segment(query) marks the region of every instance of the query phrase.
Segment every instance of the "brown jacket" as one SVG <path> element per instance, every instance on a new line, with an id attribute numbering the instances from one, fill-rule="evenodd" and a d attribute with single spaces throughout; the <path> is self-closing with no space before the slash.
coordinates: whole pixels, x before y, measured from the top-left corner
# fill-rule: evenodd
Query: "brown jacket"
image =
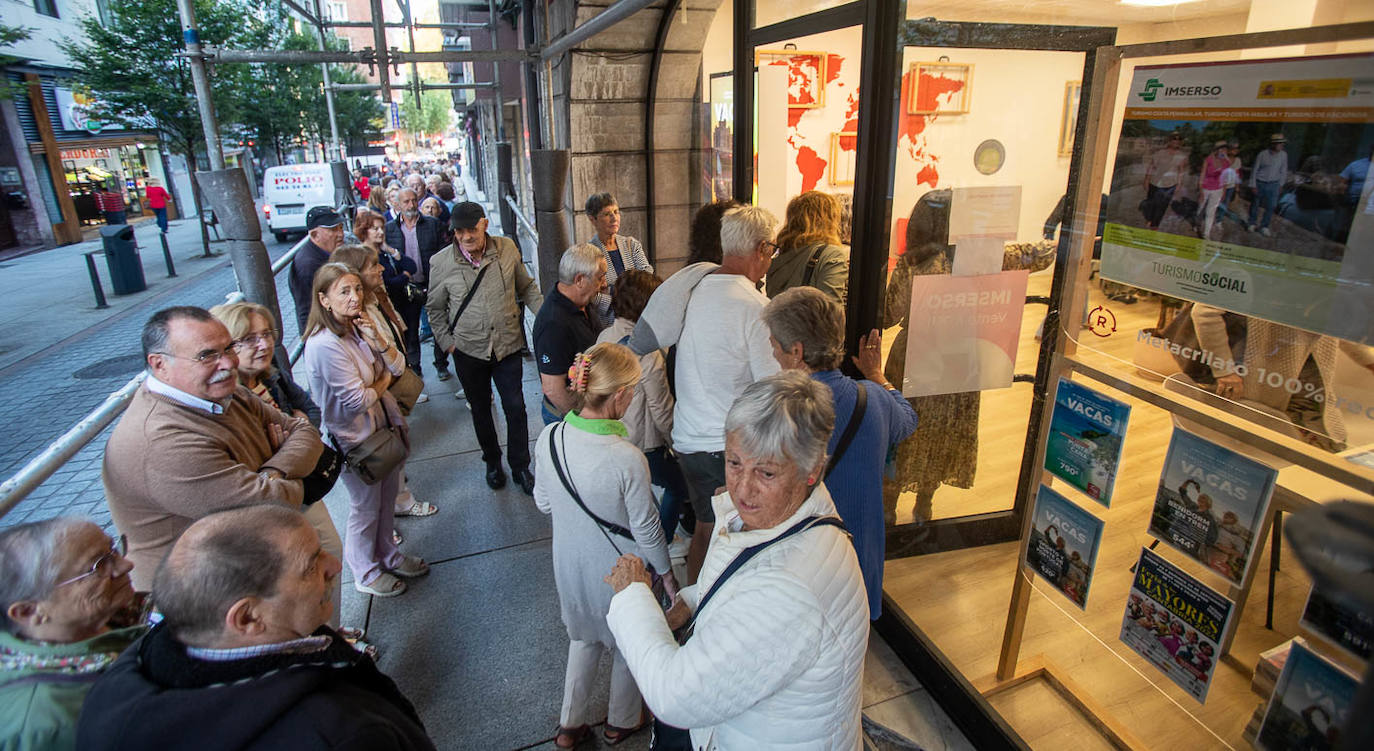
<path id="1" fill-rule="evenodd" d="M 129 538 L 129 559 L 134 562 L 133 580 L 136 590 L 148 590 L 164 554 L 187 527 L 201 517 L 225 508 L 256 502 L 274 502 L 298 508 L 304 496 L 301 479 L 312 472 L 322 451 L 320 436 L 307 420 L 288 416 L 266 404 L 246 388 L 240 385 L 223 414 L 215 415 L 179 403 L 142 386 L 115 427 L 106 446 L 101 476 L 114 525 Z M 279 449 L 272 450 L 267 431 L 270 424 L 280 424 L 288 436 Z M 281 471 L 287 479 L 266 478 L 258 471 L 269 468 Z"/>
<path id="2" fill-rule="evenodd" d="M 514 242 L 504 237 L 488 235 L 486 248 L 478 268 L 473 267 L 453 243 L 434 255 L 432 260 L 427 307 L 436 345 L 444 351 L 454 348 L 472 357 L 484 360 L 494 356 L 498 361 L 524 347 L 524 325 L 518 302 L 536 313 L 542 304 L 543 297 L 528 271 Z M 453 316 L 480 272 L 480 268 L 490 266 L 469 305 L 450 334 L 449 330 Z"/>

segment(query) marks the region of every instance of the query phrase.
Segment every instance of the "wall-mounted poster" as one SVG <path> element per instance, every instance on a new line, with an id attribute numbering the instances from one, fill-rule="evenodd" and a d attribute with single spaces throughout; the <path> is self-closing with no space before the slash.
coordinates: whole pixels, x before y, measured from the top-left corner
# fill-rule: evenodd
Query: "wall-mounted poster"
<path id="1" fill-rule="evenodd" d="M 1265 517 L 1277 474 L 1274 469 L 1182 430 L 1174 429 L 1161 477 L 1148 531 L 1159 540 L 1192 557 L 1233 583 L 1239 585 L 1250 562 L 1254 539 Z"/>
<path id="2" fill-rule="evenodd" d="M 908 114 L 966 114 L 970 108 L 973 65 L 940 61 L 940 62 L 915 62 L 911 67 L 915 96 L 908 97 Z"/>
<path id="3" fill-rule="evenodd" d="M 1219 643 L 1233 611 L 1232 602 L 1147 549 L 1142 549 L 1129 594 L 1120 639 L 1161 671 L 1199 702 L 1205 701 L 1215 665 L 1221 656 Z"/>
<path id="4" fill-rule="evenodd" d="M 1300 640 L 1296 638 L 1268 705 L 1254 745 L 1262 751 L 1287 751 L 1294 748 L 1309 751 L 1327 751 L 1340 747 L 1341 731 L 1348 719 L 1350 706 L 1358 685 L 1358 680 L 1311 650 Z"/>
<path id="5" fill-rule="evenodd" d="M 1062 377 L 1057 388 L 1046 450 L 1045 469 L 1104 505 L 1109 506 L 1120 461 L 1130 410 L 1128 405 Z"/>
<path id="6" fill-rule="evenodd" d="M 1081 97 L 1081 81 L 1071 81 L 1066 84 L 1064 98 L 1061 113 L 1061 121 L 1058 150 L 1059 156 L 1067 156 L 1072 154 L 1076 133 L 1077 118 Z"/>
<path id="7" fill-rule="evenodd" d="M 1104 278 L 1323 334 L 1374 344 L 1374 254 L 1354 251 L 1374 245 L 1374 181 L 1364 180 L 1374 148 L 1374 87 L 1367 85 L 1374 55 L 1354 54 L 1303 58 L 1136 67 L 1129 92 L 1112 177 L 1100 270 Z"/>
<path id="8" fill-rule="evenodd" d="M 1368 660 L 1374 647 L 1374 616 L 1327 597 L 1314 584 L 1300 620 L 1301 625 L 1361 659 Z"/>
<path id="9" fill-rule="evenodd" d="M 831 133 L 831 143 L 829 169 L 829 181 L 831 185 L 838 186 L 854 185 L 857 153 L 857 131 L 847 131 Z"/>
<path id="10" fill-rule="evenodd" d="M 824 52 L 788 50 L 756 50 L 755 66 L 767 65 L 784 67 L 787 73 L 788 108 L 807 109 L 823 107 L 825 103 L 825 93 L 827 61 L 828 55 Z"/>
<path id="11" fill-rule="evenodd" d="M 1038 574 L 1081 608 L 1085 606 L 1103 528 L 1102 522 L 1047 486 L 1039 487 L 1032 519 L 1032 527 L 1026 549 L 1026 564 Z"/>
<path id="12" fill-rule="evenodd" d="M 734 113 L 733 90 L 733 72 L 714 73 L 710 77 L 710 150 L 707 165 L 713 202 L 733 197 L 733 133 Z"/>
<path id="13" fill-rule="evenodd" d="M 975 276 L 919 275 L 912 277 L 905 370 L 901 387 L 903 395 L 908 397 L 1003 388 L 1011 386 L 1029 272 L 1022 270 Z"/>

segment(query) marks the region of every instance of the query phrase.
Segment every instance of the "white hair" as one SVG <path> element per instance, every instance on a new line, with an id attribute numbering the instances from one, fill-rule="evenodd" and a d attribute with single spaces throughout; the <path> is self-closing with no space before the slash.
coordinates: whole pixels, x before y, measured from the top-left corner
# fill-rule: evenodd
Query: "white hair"
<path id="1" fill-rule="evenodd" d="M 743 451 L 754 458 L 790 462 L 804 475 L 818 466 L 825 457 L 835 420 L 832 394 L 826 386 L 798 370 L 787 370 L 757 381 L 747 387 L 734 402 L 727 415 L 724 428 L 727 436 L 733 436 Z"/>
<path id="2" fill-rule="evenodd" d="M 559 282 L 566 284 L 573 284 L 578 274 L 591 278 L 595 276 L 599 270 L 602 253 L 600 249 L 588 243 L 583 243 L 568 248 L 561 256 L 558 270 Z"/>
<path id="3" fill-rule="evenodd" d="M 742 206 L 728 210 L 721 219 L 721 247 L 723 256 L 747 256 L 755 251 L 760 242 L 772 240 L 776 233 L 778 221 L 772 213 L 762 207 L 754 206 Z"/>
<path id="4" fill-rule="evenodd" d="M 10 633 L 15 633 L 16 624 L 8 618 L 8 608 L 15 602 L 44 600 L 51 594 L 66 561 L 56 560 L 63 542 L 80 529 L 95 525 L 87 519 L 76 517 L 58 517 L 14 526 L 0 533 L 0 569 L 5 573 L 0 579 L 0 630 Z"/>

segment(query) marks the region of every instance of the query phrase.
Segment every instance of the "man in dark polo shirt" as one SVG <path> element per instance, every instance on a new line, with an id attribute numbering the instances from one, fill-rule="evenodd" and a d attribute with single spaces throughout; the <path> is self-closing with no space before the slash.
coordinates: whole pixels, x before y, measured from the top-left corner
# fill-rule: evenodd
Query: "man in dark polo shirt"
<path id="1" fill-rule="evenodd" d="M 587 308 L 600 292 L 605 291 L 607 268 L 604 254 L 592 244 L 580 244 L 565 251 L 560 260 L 558 283 L 549 292 L 536 316 L 533 328 L 533 344 L 544 397 L 541 410 L 545 424 L 556 422 L 574 405 L 573 393 L 569 387 L 567 374 L 575 355 L 595 345 L 598 328 Z"/>

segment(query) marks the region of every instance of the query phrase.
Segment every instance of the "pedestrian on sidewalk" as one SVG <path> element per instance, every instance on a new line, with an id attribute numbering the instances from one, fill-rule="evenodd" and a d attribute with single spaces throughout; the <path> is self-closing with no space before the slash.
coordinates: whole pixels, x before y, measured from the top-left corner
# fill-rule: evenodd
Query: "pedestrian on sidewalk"
<path id="1" fill-rule="evenodd" d="M 344 234 L 342 217 L 331 207 L 317 205 L 308 212 L 306 222 L 308 239 L 293 258 L 288 283 L 294 303 L 299 332 L 304 332 L 312 304 L 312 288 L 314 276 L 318 269 L 328 262 L 330 254 L 342 244 Z"/>
<path id="2" fill-rule="evenodd" d="M 116 190 L 112 190 L 107 186 L 102 184 L 97 187 L 96 203 L 104 215 L 108 225 L 115 225 L 126 224 L 126 208 L 122 193 Z"/>
<path id="3" fill-rule="evenodd" d="M 167 210 L 168 192 L 161 186 L 158 178 L 148 178 L 145 191 L 148 199 L 148 206 L 154 213 L 158 227 L 163 234 L 168 233 L 168 219 Z"/>
<path id="4" fill-rule="evenodd" d="M 385 229 L 386 244 L 399 250 L 416 265 L 418 270 L 411 275 L 410 281 L 425 291 L 430 274 L 431 258 L 445 246 L 443 227 L 436 218 L 423 214 L 419 210 L 417 193 L 410 187 L 398 192 L 399 217 L 387 222 Z M 408 363 L 418 374 L 423 375 L 421 363 L 420 305 L 401 308 L 407 327 L 405 334 L 405 352 Z M 440 381 L 447 380 L 450 376 L 447 367 L 447 354 L 435 346 L 433 360 Z"/>

